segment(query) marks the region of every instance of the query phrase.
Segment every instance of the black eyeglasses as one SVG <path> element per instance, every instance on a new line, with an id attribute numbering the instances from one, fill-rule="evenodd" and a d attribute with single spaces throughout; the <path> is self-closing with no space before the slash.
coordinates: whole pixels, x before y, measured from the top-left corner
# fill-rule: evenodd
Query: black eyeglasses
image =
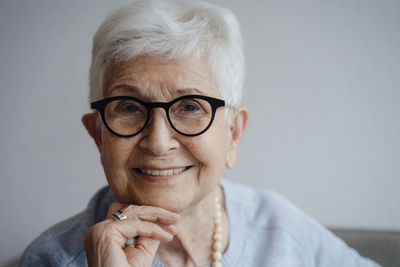
<path id="1" fill-rule="evenodd" d="M 146 126 L 149 120 L 151 110 L 158 107 L 163 108 L 166 112 L 167 118 L 172 128 L 177 132 L 185 136 L 194 136 L 201 135 L 209 129 L 214 119 L 216 110 L 220 107 L 225 105 L 225 101 L 207 96 L 199 95 L 186 95 L 177 98 L 169 102 L 154 102 L 148 103 L 136 98 L 128 96 L 119 96 L 107 98 L 91 103 L 91 108 L 98 110 L 101 114 L 103 122 L 110 132 L 120 137 L 132 137 L 140 133 Z"/>

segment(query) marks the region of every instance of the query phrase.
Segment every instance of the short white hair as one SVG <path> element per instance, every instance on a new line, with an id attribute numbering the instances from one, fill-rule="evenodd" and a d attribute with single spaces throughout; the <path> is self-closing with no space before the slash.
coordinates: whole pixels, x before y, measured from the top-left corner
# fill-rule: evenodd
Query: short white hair
<path id="1" fill-rule="evenodd" d="M 189 1 L 139 0 L 115 11 L 101 24 L 93 39 L 92 60 L 90 70 L 90 93 L 89 98 L 90 102 L 103 98 L 103 89 L 104 76 L 109 68 L 114 64 L 133 59 L 139 56 L 146 55 L 166 57 L 172 59 L 181 59 L 193 54 L 204 57 L 209 66 L 215 82 L 220 91 L 222 98 L 226 101 L 227 105 L 235 107 L 240 104 L 244 77 L 244 65 L 243 44 L 239 24 L 234 14 L 228 9 L 215 6 L 205 2 L 195 1 Z"/>

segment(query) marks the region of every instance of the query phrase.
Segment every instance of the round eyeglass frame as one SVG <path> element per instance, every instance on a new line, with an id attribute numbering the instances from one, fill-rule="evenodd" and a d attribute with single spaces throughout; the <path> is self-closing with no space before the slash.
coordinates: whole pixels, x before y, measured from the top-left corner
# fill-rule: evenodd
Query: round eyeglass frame
<path id="1" fill-rule="evenodd" d="M 207 131 L 211 126 L 215 117 L 216 110 L 220 107 L 225 107 L 225 101 L 220 99 L 202 95 L 184 95 L 173 100 L 169 102 L 145 102 L 137 98 L 129 96 L 119 96 L 111 97 L 96 101 L 91 103 L 91 108 L 99 111 L 101 115 L 103 123 L 110 132 L 115 135 L 120 137 L 127 138 L 132 137 L 137 135 L 143 131 L 147 125 L 150 117 L 151 110 L 154 108 L 163 108 L 166 113 L 167 119 L 171 127 L 178 133 L 182 135 L 191 137 L 200 135 Z M 180 131 L 174 126 L 170 118 L 169 112 L 169 108 L 174 104 L 179 101 L 188 98 L 194 98 L 201 99 L 206 101 L 210 104 L 212 111 L 210 122 L 208 124 L 203 130 L 198 133 L 192 134 L 187 134 Z M 146 120 L 142 128 L 137 131 L 136 133 L 128 135 L 123 135 L 116 132 L 109 126 L 105 117 L 105 109 L 107 104 L 115 100 L 123 100 L 121 99 L 131 100 L 135 101 L 141 104 L 145 107 L 147 111 L 147 115 Z"/>

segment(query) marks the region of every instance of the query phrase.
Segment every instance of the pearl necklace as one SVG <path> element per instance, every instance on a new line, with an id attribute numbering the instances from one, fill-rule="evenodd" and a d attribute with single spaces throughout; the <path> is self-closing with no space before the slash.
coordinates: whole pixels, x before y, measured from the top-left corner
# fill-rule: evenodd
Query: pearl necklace
<path id="1" fill-rule="evenodd" d="M 220 260 L 222 256 L 222 248 L 223 250 L 222 241 L 222 213 L 221 209 L 222 209 L 222 208 L 218 197 L 215 198 L 215 206 L 214 225 L 212 251 L 212 259 L 213 257 L 212 267 L 222 267 L 222 262 L 221 264 Z"/>

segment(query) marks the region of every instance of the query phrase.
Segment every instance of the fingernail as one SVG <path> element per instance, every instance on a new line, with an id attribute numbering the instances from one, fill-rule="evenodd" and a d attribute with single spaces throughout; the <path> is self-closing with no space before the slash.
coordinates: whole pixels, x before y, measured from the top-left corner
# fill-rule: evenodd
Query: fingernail
<path id="1" fill-rule="evenodd" d="M 171 233 L 174 235 L 177 233 L 177 227 L 174 225 L 169 225 L 168 228 L 169 228 Z"/>
<path id="2" fill-rule="evenodd" d="M 176 219 L 180 219 L 181 218 L 180 214 L 176 213 L 173 213 L 173 215 Z"/>
<path id="3" fill-rule="evenodd" d="M 168 214 L 167 213 L 166 217 L 163 218 L 167 218 L 171 220 L 179 220 L 181 218 L 180 214 L 176 213 L 172 213 L 172 212 Z"/>

